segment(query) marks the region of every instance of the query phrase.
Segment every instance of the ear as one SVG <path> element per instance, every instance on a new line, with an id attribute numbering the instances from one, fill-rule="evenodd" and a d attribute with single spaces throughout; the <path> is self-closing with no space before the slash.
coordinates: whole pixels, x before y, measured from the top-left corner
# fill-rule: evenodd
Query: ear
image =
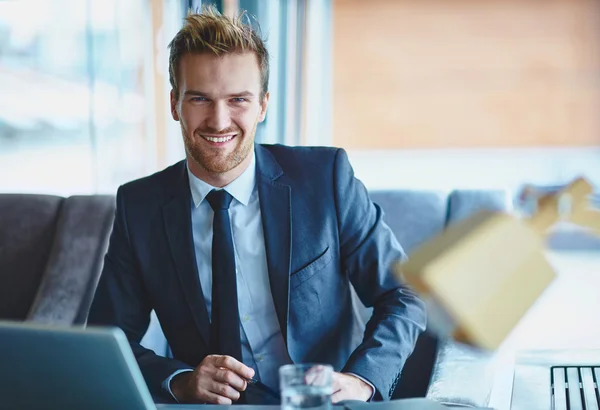
<path id="1" fill-rule="evenodd" d="M 177 105 L 178 101 L 174 94 L 174 90 L 170 90 L 170 104 L 171 112 L 172 116 L 175 121 L 179 121 L 180 119 L 179 115 L 177 111 Z"/>
<path id="2" fill-rule="evenodd" d="M 270 93 L 266 92 L 264 97 L 261 103 L 260 102 L 261 108 L 261 110 L 259 115 L 258 122 L 263 122 L 265 118 L 267 110 Z"/>

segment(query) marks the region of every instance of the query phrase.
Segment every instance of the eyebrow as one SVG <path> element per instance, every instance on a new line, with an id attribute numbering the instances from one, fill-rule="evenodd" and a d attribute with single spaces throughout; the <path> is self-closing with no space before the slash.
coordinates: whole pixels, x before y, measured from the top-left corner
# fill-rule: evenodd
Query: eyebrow
<path id="1" fill-rule="evenodd" d="M 243 92 L 229 94 L 227 97 L 231 98 L 242 97 L 253 97 L 254 95 L 255 94 L 249 91 L 241 91 Z M 206 93 L 200 91 L 194 90 L 188 90 L 183 94 L 190 96 L 195 96 L 208 97 L 210 96 Z"/>

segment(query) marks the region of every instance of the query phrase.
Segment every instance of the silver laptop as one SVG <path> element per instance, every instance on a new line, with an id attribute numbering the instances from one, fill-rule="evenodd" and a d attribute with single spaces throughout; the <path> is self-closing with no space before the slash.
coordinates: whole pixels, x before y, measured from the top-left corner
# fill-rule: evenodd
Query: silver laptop
<path id="1" fill-rule="evenodd" d="M 73 328 L 57 327 L 35 324 L 0 321 L 0 408 L 25 410 L 30 409 L 78 409 L 101 410 L 112 409 L 157 410 L 124 333 L 119 328 Z M 159 405 L 161 410 L 191 408 L 197 406 Z"/>

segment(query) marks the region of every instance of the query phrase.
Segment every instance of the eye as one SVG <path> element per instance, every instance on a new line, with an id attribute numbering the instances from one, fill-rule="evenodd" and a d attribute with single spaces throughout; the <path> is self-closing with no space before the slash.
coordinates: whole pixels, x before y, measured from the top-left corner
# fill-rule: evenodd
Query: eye
<path id="1" fill-rule="evenodd" d="M 239 102 L 244 102 L 249 101 L 245 98 L 241 97 L 236 97 L 231 99 L 232 102 L 241 103 Z"/>
<path id="2" fill-rule="evenodd" d="M 208 100 L 204 97 L 192 97 L 191 99 L 190 97 L 190 101 L 197 102 L 203 102 Z"/>

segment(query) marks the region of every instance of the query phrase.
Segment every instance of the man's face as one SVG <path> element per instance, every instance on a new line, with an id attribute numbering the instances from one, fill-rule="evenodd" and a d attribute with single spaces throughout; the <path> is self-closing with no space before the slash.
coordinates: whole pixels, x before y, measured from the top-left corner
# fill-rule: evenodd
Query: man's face
<path id="1" fill-rule="evenodd" d="M 265 119 L 269 93 L 260 101 L 261 83 L 260 69 L 256 55 L 250 52 L 230 54 L 219 57 L 209 53 L 184 55 L 180 62 L 178 82 L 179 86 L 179 96 L 171 95 L 171 110 L 174 120 L 180 121 L 184 143 L 188 158 L 196 162 L 203 172 L 214 175 L 222 174 L 232 170 L 242 163 L 252 151 L 257 124 Z"/>

